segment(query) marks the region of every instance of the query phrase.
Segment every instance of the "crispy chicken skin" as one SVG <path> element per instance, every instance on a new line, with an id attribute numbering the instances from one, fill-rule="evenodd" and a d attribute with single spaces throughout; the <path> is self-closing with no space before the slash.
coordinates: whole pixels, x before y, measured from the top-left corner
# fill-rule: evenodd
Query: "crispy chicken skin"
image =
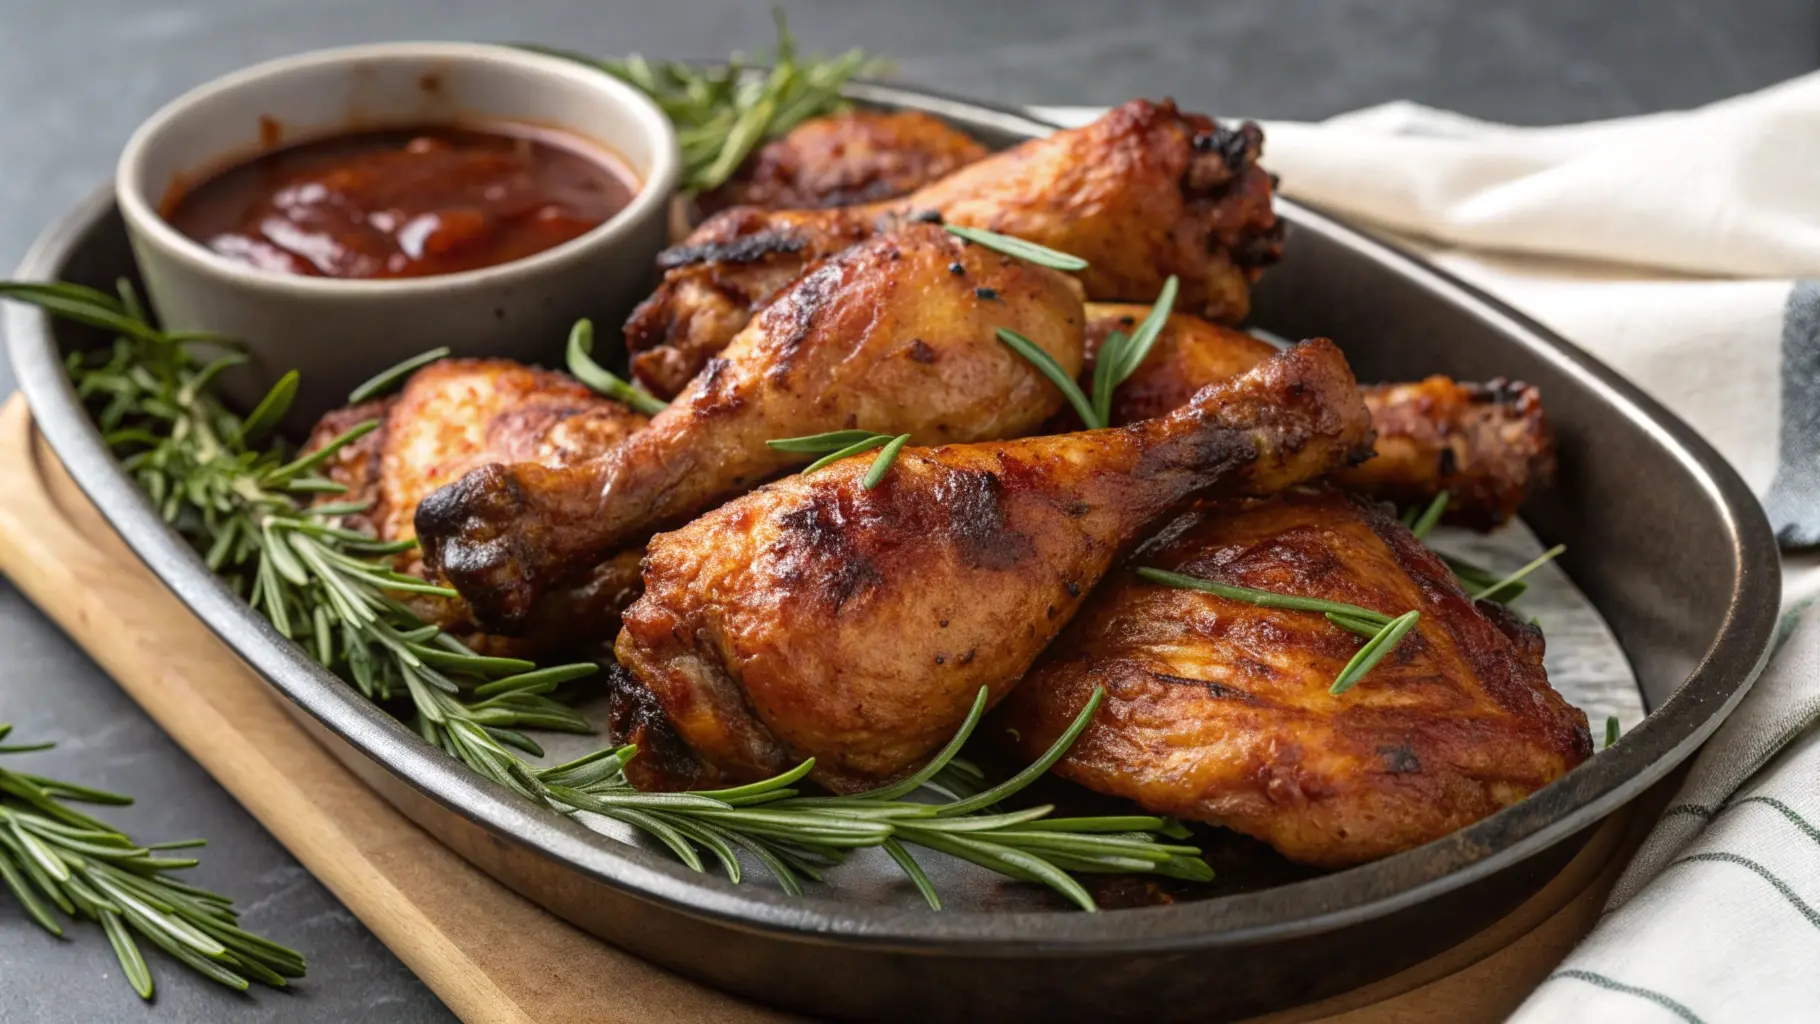
<path id="1" fill-rule="evenodd" d="M 1299 489 L 1265 501 L 1206 502 L 1168 528 L 1131 561 L 1230 584 L 1357 604 L 1390 614 L 1419 609 L 1420 625 L 1352 689 L 1334 697 L 1328 687 L 1363 641 L 1314 613 L 1272 609 L 1143 581 L 1128 567 L 1108 578 L 988 726 L 1029 759 L 1038 756 L 1078 714 L 1096 685 L 1106 687 L 1106 700 L 1054 772 L 1096 791 L 1133 800 L 1152 812 L 1219 824 L 1264 840 L 1293 861 L 1340 868 L 1405 850 L 1463 827 L 1527 796 L 1591 756 L 1587 718 L 1552 689 L 1543 670 L 1541 632 L 1494 603 L 1472 604 L 1443 564 L 1379 504 L 1327 490 Z"/>
<path id="2" fill-rule="evenodd" d="M 1331 342 L 1317 339 L 1202 394 L 1167 417 L 1112 430 L 904 450 L 876 488 L 861 487 L 872 457 L 856 457 L 761 488 L 650 542 L 643 597 L 628 610 L 615 649 L 620 665 L 655 697 L 681 745 L 649 734 L 667 721 L 647 714 L 633 741 L 672 753 L 686 746 L 695 757 L 635 758 L 627 772 L 644 789 L 762 778 L 813 755 L 817 780 L 837 791 L 853 792 L 904 775 L 953 734 L 983 685 L 998 700 L 1018 681 L 1120 553 L 1152 523 L 1192 494 L 1263 495 L 1328 471 L 1369 444 L 1369 420 L 1345 361 Z"/>
<path id="3" fill-rule="evenodd" d="M 739 205 L 773 209 L 806 209 L 849 206 L 888 199 L 907 194 L 987 155 L 986 147 L 933 115 L 919 111 L 880 111 L 855 109 L 803 122 L 778 139 L 760 148 L 727 183 L 699 197 L 698 204 L 706 214 Z"/>
<path id="4" fill-rule="evenodd" d="M 438 361 L 414 374 L 397 396 L 329 412 L 316 426 L 305 449 L 315 449 L 359 422 L 380 417 L 383 426 L 336 453 L 324 474 L 350 489 L 325 500 L 371 502 L 372 508 L 345 521 L 351 528 L 366 529 L 384 541 L 414 538 L 413 516 L 421 498 L 478 466 L 502 460 L 527 461 L 558 467 L 600 455 L 642 427 L 647 418 L 626 406 L 598 395 L 569 376 L 498 359 Z M 413 594 L 408 601 L 422 617 L 460 635 L 487 653 L 525 653 L 611 637 L 617 631 L 618 613 L 638 593 L 640 548 L 601 560 L 574 585 L 549 596 L 538 608 L 536 628 L 524 637 L 511 639 L 477 634 L 470 614 L 461 602 Z M 420 558 L 414 553 L 399 557 L 398 570 L 423 576 Z"/>
<path id="5" fill-rule="evenodd" d="M 664 280 L 627 322 L 626 336 L 635 375 L 656 394 L 674 395 L 763 305 L 815 261 L 909 218 L 939 216 L 954 224 L 991 229 L 1078 255 L 1092 263 L 1079 277 L 1090 299 L 1152 300 L 1172 272 L 1182 278 L 1177 308 L 1231 323 L 1248 312 L 1250 283 L 1281 254 L 1282 229 L 1271 207 L 1271 176 L 1257 165 L 1263 134 L 1253 123 L 1230 129 L 1204 116 L 1180 112 L 1173 103 L 1133 100 L 1082 128 L 1057 133 L 980 160 L 906 197 L 870 205 L 826 210 L 729 209 L 705 221 L 685 242 L 658 257 Z"/>
<path id="6" fill-rule="evenodd" d="M 1483 384 L 1460 383 L 1438 375 L 1416 383 L 1371 385 L 1363 390 L 1377 433 L 1377 455 L 1364 463 L 1339 470 L 1334 478 L 1343 486 L 1404 505 L 1424 504 L 1444 489 L 1451 495 L 1444 521 L 1486 531 L 1510 520 L 1532 488 L 1546 485 L 1554 471 L 1553 434 L 1535 387 L 1499 379 Z M 1271 356 L 1274 346 L 1241 331 L 1182 314 L 1173 314 L 1143 364 L 1114 392 L 1112 423 L 1127 423 L 1160 415 L 1187 402 L 1201 386 L 1233 376 Z M 1094 359 L 1107 336 L 1116 329 L 1130 334 L 1149 312 L 1149 306 L 1088 303 L 1087 360 L 1080 380 L 1089 389 Z M 1064 429 L 1079 422 L 1065 408 L 1056 421 Z"/>
<path id="7" fill-rule="evenodd" d="M 1074 282 L 1065 275 L 970 244 L 930 225 L 909 225 L 839 254 L 802 279 L 749 326 L 650 426 L 600 458 L 558 470 L 530 463 L 486 466 L 423 501 L 416 518 L 429 564 L 464 595 L 487 625 L 506 629 L 524 620 L 537 594 L 572 572 L 815 457 L 770 449 L 766 441 L 852 428 L 890 434 L 909 433 L 918 445 L 987 440 L 1029 434 L 1060 407 L 1062 396 L 1040 373 L 996 338 L 996 328 L 1016 329 L 1073 373 L 1079 370 L 1083 315 Z"/>

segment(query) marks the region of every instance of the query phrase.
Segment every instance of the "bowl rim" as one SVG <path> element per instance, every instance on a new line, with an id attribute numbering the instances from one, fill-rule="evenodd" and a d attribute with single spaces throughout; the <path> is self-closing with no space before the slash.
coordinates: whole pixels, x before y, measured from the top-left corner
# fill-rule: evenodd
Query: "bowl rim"
<path id="1" fill-rule="evenodd" d="M 506 843 L 562 865 L 635 900 L 726 927 L 815 945 L 850 946 L 922 956 L 1059 958 L 1125 953 L 1203 951 L 1325 933 L 1396 912 L 1492 876 L 1592 825 L 1666 775 L 1714 731 L 1753 683 L 1769 654 L 1781 592 L 1777 546 L 1759 502 L 1735 471 L 1687 425 L 1594 358 L 1498 301 L 1420 259 L 1301 204 L 1279 199 L 1278 210 L 1297 230 L 1319 233 L 1410 277 L 1441 300 L 1460 304 L 1594 392 L 1667 449 L 1688 471 L 1692 484 L 1720 512 L 1737 567 L 1726 615 L 1714 640 L 1670 697 L 1618 743 L 1525 800 L 1430 844 L 1361 866 L 1277 887 L 1170 906 L 1118 909 L 1098 913 L 944 911 L 854 904 L 818 894 L 801 897 L 693 871 L 660 853 L 625 844 L 530 803 L 421 742 L 416 734 L 309 658 L 227 588 L 162 520 L 108 451 L 65 376 L 47 313 L 11 304 L 4 320 L 16 371 L 42 431 L 78 483 L 138 555 L 208 626 L 291 701 L 407 786 Z M 1032 136 L 1057 127 L 1021 113 L 916 90 L 862 83 L 846 90 L 850 99 L 952 113 L 978 124 Z M 20 278 L 51 278 L 110 210 L 103 191 L 50 227 L 21 263 Z"/>
<path id="2" fill-rule="evenodd" d="M 131 233 L 190 270 L 249 289 L 288 292 L 296 296 L 325 298 L 424 297 L 456 289 L 511 284 L 562 266 L 597 250 L 622 242 L 638 223 L 666 215 L 681 173 L 680 151 L 672 122 L 648 96 L 619 79 L 571 60 L 505 45 L 467 42 L 408 41 L 366 44 L 320 49 L 260 62 L 211 79 L 166 102 L 134 130 L 115 164 L 112 192 Z M 176 229 L 141 186 L 143 162 L 156 140 L 200 105 L 256 83 L 306 70 L 395 59 L 512 66 L 547 79 L 558 78 L 596 91 L 631 114 L 638 130 L 652 142 L 653 161 L 629 203 L 590 231 L 543 250 L 496 265 L 443 274 L 385 279 L 340 278 L 285 274 L 255 267 L 222 256 Z"/>

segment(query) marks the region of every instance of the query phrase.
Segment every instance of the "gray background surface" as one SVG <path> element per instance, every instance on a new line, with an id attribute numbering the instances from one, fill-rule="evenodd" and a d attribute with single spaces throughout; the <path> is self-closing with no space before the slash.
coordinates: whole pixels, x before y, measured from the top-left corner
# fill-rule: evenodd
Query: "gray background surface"
<path id="1" fill-rule="evenodd" d="M 795 34 L 810 48 L 866 47 L 894 58 L 899 80 L 1006 103 L 1111 104 L 1138 95 L 1173 95 L 1191 108 L 1263 117 L 1316 118 L 1402 97 L 1508 122 L 1541 123 L 1619 116 L 1693 105 L 1758 88 L 1820 66 L 1820 11 L 1812 0 L 1379 0 L 1248 0 L 1220 3 L 1059 0 L 871 2 L 785 2 Z M 311 975 L 291 992 L 236 996 L 151 954 L 160 998 L 146 1008 L 128 990 L 98 929 L 77 925 L 62 944 L 40 932 L 0 897 L 0 1021 L 444 1021 L 449 1012 L 329 894 L 138 710 L 90 660 L 5 582 L 0 581 L 0 720 L 17 723 L 19 740 L 56 739 L 59 749 L 21 759 L 34 770 L 136 794 L 142 802 L 113 816 L 142 838 L 208 837 L 196 881 L 238 896 L 249 926 L 304 950 Z M 118 150 L 136 123 L 182 90 L 246 63 L 311 48 L 381 39 L 432 38 L 546 42 L 593 51 L 708 58 L 770 41 L 768 3 L 727 0 L 311 0 L 0 0 L 0 267 L 12 267 L 41 228 L 109 175 Z M 11 371 L 0 365 L 0 396 L 12 390 Z"/>

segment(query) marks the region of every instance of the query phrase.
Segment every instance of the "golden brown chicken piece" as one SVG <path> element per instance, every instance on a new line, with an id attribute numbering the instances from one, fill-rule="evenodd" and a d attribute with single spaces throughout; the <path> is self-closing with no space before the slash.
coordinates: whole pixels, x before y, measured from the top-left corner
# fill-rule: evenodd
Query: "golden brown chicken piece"
<path id="1" fill-rule="evenodd" d="M 816 260 L 908 219 L 943 216 L 950 223 L 999 231 L 1078 255 L 1092 264 L 1078 275 L 1090 299 L 1153 300 L 1170 273 L 1182 278 L 1177 308 L 1234 323 L 1248 312 L 1250 283 L 1281 254 L 1282 230 L 1271 207 L 1272 179 L 1257 164 L 1263 133 L 1250 122 L 1233 129 L 1165 103 L 1133 100 L 1083 128 L 1053 134 L 981 160 L 903 198 L 866 206 L 827 210 L 729 209 L 709 219 L 683 244 L 659 255 L 664 281 L 626 323 L 626 337 L 634 372 L 655 394 L 673 395 L 769 300 Z"/>
<path id="2" fill-rule="evenodd" d="M 1377 457 L 1335 475 L 1340 484 L 1403 505 L 1423 504 L 1444 489 L 1451 496 L 1444 521 L 1486 531 L 1513 518 L 1531 487 L 1551 481 L 1555 467 L 1553 432 L 1543 410 L 1538 390 L 1529 384 L 1498 378 L 1483 384 L 1460 383 L 1434 375 L 1417 383 L 1385 384 L 1366 388 L 1364 396 L 1378 430 Z"/>
<path id="3" fill-rule="evenodd" d="M 1480 386 L 1435 376 L 1418 383 L 1374 385 L 1363 390 L 1377 433 L 1377 455 L 1364 463 L 1339 470 L 1334 477 L 1342 486 L 1404 505 L 1423 505 L 1444 489 L 1451 495 L 1444 521 L 1487 531 L 1513 517 L 1532 487 L 1544 485 L 1554 476 L 1553 434 L 1535 387 L 1499 379 Z M 1201 386 L 1233 376 L 1271 356 L 1276 347 L 1243 332 L 1180 313 L 1172 315 L 1143 364 L 1114 392 L 1112 423 L 1121 424 L 1161 415 L 1187 402 Z M 1088 304 L 1087 359 L 1080 381 L 1090 389 L 1093 365 L 1101 345 L 1114 330 L 1131 333 L 1149 312 L 1148 305 Z M 1054 424 L 1063 430 L 1079 424 L 1071 410 L 1064 409 Z"/>
<path id="4" fill-rule="evenodd" d="M 755 152 L 730 181 L 698 198 L 699 209 L 709 214 L 737 205 L 776 209 L 805 209 L 849 206 L 888 199 L 908 193 L 988 155 L 986 147 L 933 115 L 919 111 L 883 111 L 854 109 L 806 121 Z"/>
<path id="5" fill-rule="evenodd" d="M 325 475 L 350 489 L 325 500 L 371 502 L 371 509 L 346 520 L 351 528 L 366 529 L 384 541 L 414 538 L 413 516 L 422 498 L 480 465 L 506 460 L 560 467 L 600 455 L 642 427 L 647 418 L 621 403 L 601 397 L 568 375 L 535 369 L 507 360 L 460 359 L 437 362 L 413 374 L 398 396 L 330 412 L 316 425 L 306 449 L 314 449 L 358 423 L 379 417 L 383 426 L 341 450 L 325 469 Z M 408 596 L 414 611 L 489 653 L 526 653 L 611 638 L 617 631 L 618 613 L 639 591 L 638 565 L 643 549 L 635 549 L 601 561 L 575 584 L 550 595 L 538 608 L 535 629 L 520 639 L 476 635 L 473 619 L 461 602 L 423 595 Z M 415 575 L 424 575 L 418 555 L 400 556 L 397 569 Z"/>
<path id="6" fill-rule="evenodd" d="M 1326 472 L 1369 444 L 1369 420 L 1345 361 L 1331 342 L 1317 339 L 1203 393 L 1172 415 L 1123 428 L 1012 441 L 904 450 L 874 490 L 861 486 L 872 459 L 863 455 L 769 485 L 652 540 L 645 566 L 645 595 L 628 610 L 615 649 L 620 664 L 655 697 L 682 744 L 634 734 L 642 749 L 693 750 L 695 758 L 635 759 L 629 772 L 641 788 L 763 778 L 813 755 L 816 780 L 838 791 L 854 791 L 902 776 L 953 735 L 983 685 L 997 701 L 1017 682 L 1123 549 L 1151 523 L 1194 493 L 1265 494 Z"/>
<path id="7" fill-rule="evenodd" d="M 1586 717 L 1549 686 L 1543 667 L 1541 633 L 1495 603 L 1472 604 L 1442 562 L 1377 503 L 1325 489 L 1298 489 L 1265 501 L 1206 502 L 1165 530 L 1131 562 L 1254 589 L 1351 603 L 1394 616 L 1415 608 L 1422 614 L 1417 628 L 1352 688 L 1336 696 L 1328 688 L 1363 641 L 1314 612 L 1274 609 L 1145 581 L 1126 567 L 1107 580 L 1060 639 L 1046 652 L 989 727 L 1029 758 L 1037 757 L 1074 720 L 1096 686 L 1106 687 L 1105 702 L 1054 771 L 1093 790 L 1133 800 L 1153 812 L 1225 826 L 1267 841 L 1292 860 L 1336 868 L 1395 853 L 1447 834 L 1533 793 L 1592 754 Z"/>
<path id="8" fill-rule="evenodd" d="M 1073 282 L 1065 275 L 967 243 L 931 225 L 910 225 L 846 251 L 802 279 L 737 338 L 650 426 L 600 458 L 557 471 L 530 463 L 485 467 L 422 502 L 417 520 L 429 563 L 473 604 L 484 623 L 510 626 L 524 619 L 536 594 L 571 571 L 814 458 L 770 448 L 766 441 L 852 428 L 890 434 L 908 433 L 920 445 L 993 439 L 1027 434 L 1054 413 L 1063 399 L 1039 372 L 996 338 L 996 328 L 1015 329 L 1075 373 L 1080 364 L 1082 312 Z"/>

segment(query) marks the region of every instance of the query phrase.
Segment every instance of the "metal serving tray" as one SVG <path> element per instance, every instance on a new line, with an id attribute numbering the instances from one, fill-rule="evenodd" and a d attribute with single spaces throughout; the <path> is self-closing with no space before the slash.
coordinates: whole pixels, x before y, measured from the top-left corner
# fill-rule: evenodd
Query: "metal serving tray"
<path id="1" fill-rule="evenodd" d="M 1682 422 L 1578 349 L 1468 285 L 1304 206 L 1278 201 L 1292 229 L 1286 258 L 1257 288 L 1253 323 L 1281 337 L 1336 336 L 1362 379 L 1521 377 L 1541 387 L 1560 438 L 1560 481 L 1523 511 L 1543 540 L 1568 543 L 1563 566 L 1605 617 L 1631 661 L 1651 714 L 1616 745 L 1527 800 L 1451 836 L 1376 863 L 1269 888 L 1172 905 L 1087 913 L 1028 909 L 1030 901 L 956 900 L 972 909 L 929 912 L 905 885 L 855 895 L 836 888 L 794 899 L 759 880 L 740 885 L 688 870 L 666 854 L 607 837 L 521 799 L 444 756 L 315 663 L 215 579 L 119 469 L 64 377 L 63 353 L 101 339 L 18 305 L 4 319 L 13 362 L 38 424 L 82 488 L 152 571 L 279 691 L 325 746 L 400 809 L 489 874 L 591 933 L 691 977 L 768 1003 L 825 1015 L 863 1018 L 1230 1019 L 1302 1004 L 1382 978 L 1460 941 L 1508 911 L 1550 879 L 1600 820 L 1671 770 L 1717 727 L 1757 675 L 1770 645 L 1779 594 L 1778 551 L 1756 499 L 1723 460 Z M 24 259 L 18 278 L 71 280 L 104 288 L 134 269 L 112 196 L 99 195 L 52 227 Z M 862 102 L 932 111 L 996 147 L 1050 132 L 1052 126 L 1015 113 L 910 90 L 858 84 L 849 93 Z"/>

